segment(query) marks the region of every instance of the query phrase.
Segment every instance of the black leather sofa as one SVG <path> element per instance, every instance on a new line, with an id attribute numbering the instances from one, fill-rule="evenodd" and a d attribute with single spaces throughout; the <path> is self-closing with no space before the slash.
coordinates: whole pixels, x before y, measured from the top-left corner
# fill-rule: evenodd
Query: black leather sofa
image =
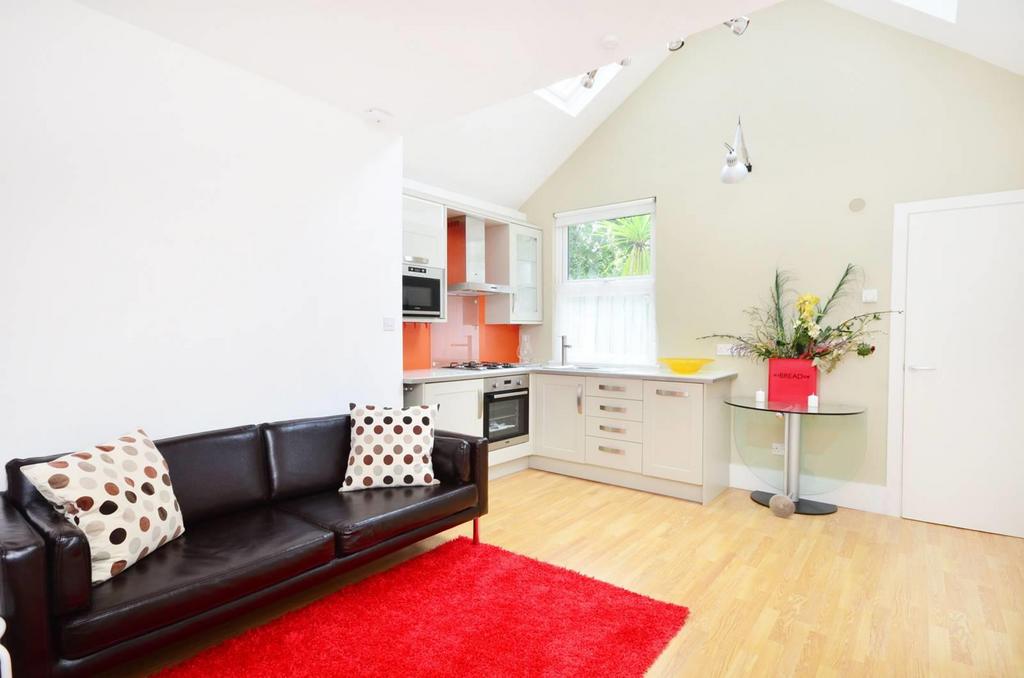
<path id="1" fill-rule="evenodd" d="M 338 492 L 347 462 L 350 430 L 348 415 L 240 427 L 155 441 L 166 460 L 186 526 L 185 533 L 119 575 L 95 587 L 90 585 L 90 553 L 83 533 L 56 513 L 20 472 L 21 466 L 55 458 L 15 459 L 7 464 L 8 488 L 0 499 L 0 613 L 9 625 L 3 643 L 11 653 L 16 678 L 93 675 L 271 601 L 293 593 L 471 519 L 476 539 L 478 518 L 487 512 L 487 440 L 439 431 L 432 460 L 439 486 Z"/>

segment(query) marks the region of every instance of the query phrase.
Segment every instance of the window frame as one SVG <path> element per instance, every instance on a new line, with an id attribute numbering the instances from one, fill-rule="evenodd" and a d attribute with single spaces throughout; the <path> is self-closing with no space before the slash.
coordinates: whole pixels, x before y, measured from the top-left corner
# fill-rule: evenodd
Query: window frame
<path id="1" fill-rule="evenodd" d="M 657 233 L 657 202 L 655 197 L 555 213 L 554 236 L 554 289 L 553 355 L 558 356 L 560 351 L 559 324 L 559 301 L 563 294 L 574 296 L 594 296 L 613 292 L 626 293 L 649 292 L 652 298 L 652 306 L 654 354 L 649 362 L 623 362 L 606 364 L 624 366 L 657 366 L 656 261 Z M 643 214 L 650 215 L 651 236 L 650 241 L 650 271 L 649 275 L 573 280 L 568 277 L 569 263 L 568 232 L 570 226 Z"/>

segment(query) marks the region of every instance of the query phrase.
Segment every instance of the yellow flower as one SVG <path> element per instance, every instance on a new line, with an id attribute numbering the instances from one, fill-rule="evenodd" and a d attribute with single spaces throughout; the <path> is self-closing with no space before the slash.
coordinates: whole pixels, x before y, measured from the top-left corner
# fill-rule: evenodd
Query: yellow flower
<path id="1" fill-rule="evenodd" d="M 799 297 L 796 302 L 796 307 L 798 312 L 803 320 L 808 322 L 813 320 L 815 313 L 816 306 L 821 301 L 819 296 L 811 294 L 804 294 Z"/>

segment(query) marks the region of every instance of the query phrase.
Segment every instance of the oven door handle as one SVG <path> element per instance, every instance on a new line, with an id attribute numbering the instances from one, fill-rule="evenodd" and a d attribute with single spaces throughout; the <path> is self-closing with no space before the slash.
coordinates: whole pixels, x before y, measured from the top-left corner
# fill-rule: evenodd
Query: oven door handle
<path id="1" fill-rule="evenodd" d="M 528 390 L 519 391 L 507 393 L 491 393 L 487 394 L 487 397 L 494 400 L 501 399 L 516 397 L 527 396 L 529 392 Z"/>

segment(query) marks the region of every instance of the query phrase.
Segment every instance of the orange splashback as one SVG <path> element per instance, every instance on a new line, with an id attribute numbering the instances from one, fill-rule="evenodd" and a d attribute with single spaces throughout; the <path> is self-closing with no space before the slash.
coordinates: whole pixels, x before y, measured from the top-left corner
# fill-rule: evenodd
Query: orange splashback
<path id="1" fill-rule="evenodd" d="M 429 323 L 403 323 L 403 370 L 426 369 L 431 368 L 431 339 Z"/>
<path id="2" fill-rule="evenodd" d="M 518 362 L 518 352 L 520 340 L 520 326 L 516 325 L 496 324 L 486 324 L 485 319 L 485 313 L 486 295 L 478 298 L 480 336 L 479 340 L 480 352 L 479 360 L 484 361 L 507 362 Z"/>
<path id="3" fill-rule="evenodd" d="M 460 360 L 470 359 L 484 361 L 507 362 L 517 362 L 520 339 L 520 325 L 490 324 L 485 323 L 486 303 L 486 295 L 477 296 L 476 318 L 461 318 L 464 329 L 447 327 L 455 318 L 453 303 L 452 299 L 458 299 L 458 303 L 471 303 L 472 299 L 465 297 L 450 297 L 449 302 L 450 319 L 443 330 L 455 329 L 459 337 L 468 336 L 467 341 L 473 341 L 473 351 L 471 355 L 460 355 L 456 358 Z M 453 360 L 455 356 L 432 355 L 431 340 L 432 323 L 403 323 L 403 370 L 429 369 L 435 359 L 444 364 Z M 437 330 L 442 331 L 440 325 Z"/>
<path id="4" fill-rule="evenodd" d="M 460 218 L 456 217 L 449 220 L 447 230 L 447 281 L 449 285 L 461 282 L 466 282 L 466 233 L 464 217 Z"/>

